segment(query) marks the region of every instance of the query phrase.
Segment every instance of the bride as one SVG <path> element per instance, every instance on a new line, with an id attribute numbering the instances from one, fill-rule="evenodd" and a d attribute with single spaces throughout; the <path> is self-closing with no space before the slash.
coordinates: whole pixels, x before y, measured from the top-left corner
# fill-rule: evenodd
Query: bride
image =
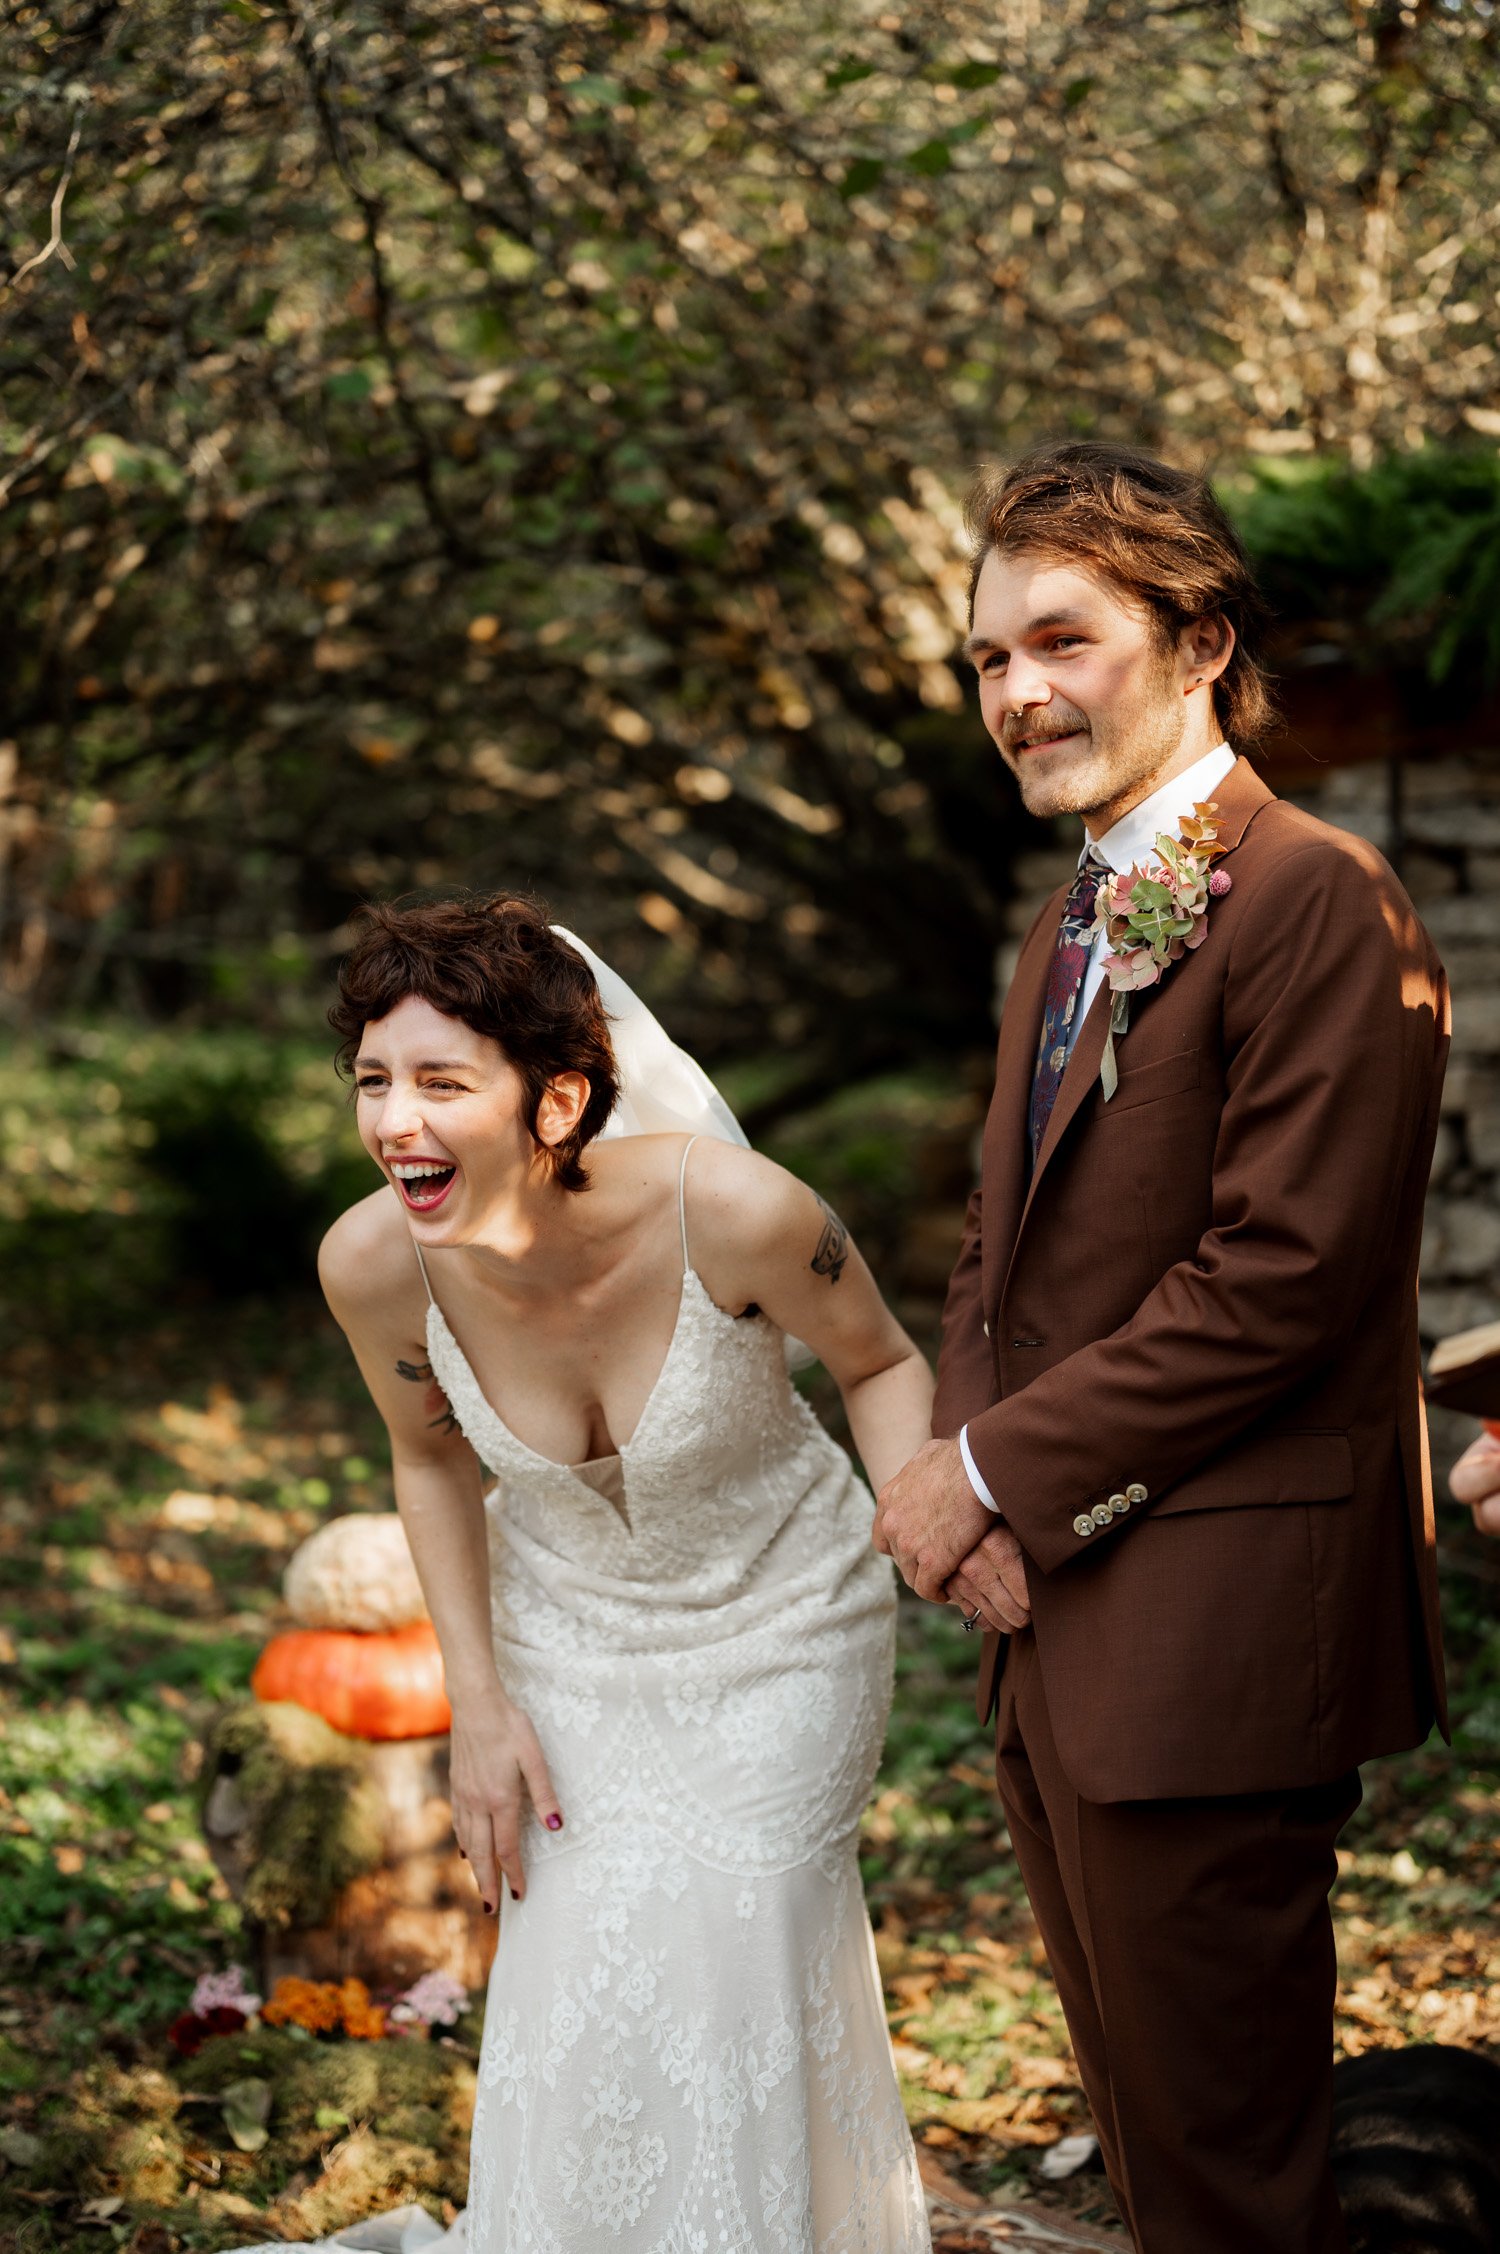
<path id="1" fill-rule="evenodd" d="M 331 1014 L 354 1078 L 360 1134 L 385 1183 L 337 1222 L 322 1247 L 322 1282 L 390 1433 L 397 1500 L 444 1654 L 451 1703 L 454 1828 L 499 1928 L 480 2062 L 466 2237 L 475 2254 L 916 2254 L 930 2245 L 910 2137 L 901 2111 L 856 1859 L 857 1829 L 881 1751 L 891 1689 L 895 1600 L 890 1565 L 871 1549 L 872 1496 L 788 1381 L 784 1334 L 807 1341 L 838 1382 L 860 1457 L 877 1488 L 928 1440 L 931 1378 L 835 1215 L 803 1184 L 750 1150 L 700 1074 L 702 1133 L 617 1132 L 600 1139 L 622 1092 L 601 985 L 613 977 L 521 896 L 368 909 Z"/>

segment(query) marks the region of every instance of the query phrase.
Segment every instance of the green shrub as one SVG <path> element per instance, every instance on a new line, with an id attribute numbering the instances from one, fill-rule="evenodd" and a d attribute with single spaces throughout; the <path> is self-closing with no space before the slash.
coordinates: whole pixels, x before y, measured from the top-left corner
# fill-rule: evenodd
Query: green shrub
<path id="1" fill-rule="evenodd" d="M 104 1337 L 125 1331 L 172 1301 L 270 1294 L 312 1285 L 317 1237 L 333 1218 L 375 1184 L 325 1042 L 232 1031 L 158 1030 L 117 1024 L 58 1030 L 49 1041 L 13 1038 L 0 1053 L 0 1120 L 9 1159 L 0 1183 L 0 1306 L 50 1335 Z"/>
<path id="2" fill-rule="evenodd" d="M 1226 481 L 1222 496 L 1236 518 L 1272 604 L 1283 618 L 1337 622 L 1353 630 L 1355 654 L 1366 662 L 1414 664 L 1436 685 L 1466 673 L 1491 685 L 1500 675 L 1500 452 L 1478 446 L 1425 448 L 1384 458 L 1365 470 L 1336 459 L 1306 458 L 1260 464 L 1247 477 Z"/>

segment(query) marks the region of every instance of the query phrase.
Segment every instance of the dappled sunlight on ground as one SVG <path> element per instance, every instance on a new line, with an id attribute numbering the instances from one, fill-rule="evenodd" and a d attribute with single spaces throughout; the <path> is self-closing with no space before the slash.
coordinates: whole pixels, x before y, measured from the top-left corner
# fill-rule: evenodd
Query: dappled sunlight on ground
<path id="1" fill-rule="evenodd" d="M 305 1301 L 135 1333 L 127 1353 L 91 1348 L 62 1359 L 22 1346 L 0 1480 L 0 1656 L 15 1667 L 0 1761 L 0 1929 L 9 1969 L 0 1988 L 0 2233 L 23 2254 L 118 2244 L 142 2254 L 222 2247 L 255 2235 L 309 2236 L 410 2197 L 441 2211 L 462 2202 L 478 2012 L 435 2041 L 328 2045 L 286 2030 L 223 2043 L 174 2068 L 165 2034 L 201 1971 L 243 1956 L 237 1912 L 203 1846 L 194 1802 L 205 1728 L 220 1703 L 243 1693 L 256 1653 L 278 1618 L 280 1576 L 291 1547 L 329 1512 L 387 1505 L 379 1433 L 339 1337 Z M 1011 2244 L 986 2220 L 1025 2200 L 1028 2211 L 1119 2236 L 1107 2188 L 1096 2169 L 1050 2184 L 1037 2175 L 1042 2154 L 1089 2123 L 1056 1998 L 997 1810 L 988 1738 L 968 1700 L 975 1652 L 952 1613 L 904 1603 L 896 1702 L 882 1777 L 863 1830 L 862 1858 L 899 2068 L 930 2191 L 953 2246 Z M 1500 2039 L 1500 1811 L 1495 1650 L 1478 1583 L 1455 1591 L 1461 1745 L 1376 1766 L 1345 1844 L 1335 1899 L 1342 1979 L 1337 2036 L 1344 2050 L 1432 2039 L 1470 2044 Z M 236 2151 L 225 2133 L 218 2090 L 244 2074 L 272 2084 L 271 2137 L 260 2153 Z"/>

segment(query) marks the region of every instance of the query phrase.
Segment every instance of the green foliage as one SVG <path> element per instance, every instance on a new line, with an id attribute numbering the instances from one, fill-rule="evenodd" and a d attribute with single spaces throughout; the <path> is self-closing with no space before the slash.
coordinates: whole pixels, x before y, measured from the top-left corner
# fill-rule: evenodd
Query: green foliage
<path id="1" fill-rule="evenodd" d="M 1295 0 L 1252 36 L 1232 10 L 1049 0 L 1021 39 L 953 0 L 869 18 L 785 9 L 671 16 L 510 0 L 346 0 L 325 9 L 64 0 L 15 12 L 0 69 L 13 354 L 0 421 L 0 818 L 8 867 L 0 937 L 11 1009 L 131 1006 L 281 1027 L 317 987 L 361 896 L 447 882 L 531 884 L 665 1000 L 695 1047 L 728 1051 L 816 1038 L 836 1070 L 867 1069 L 897 1020 L 905 1056 L 952 1053 L 988 1029 L 990 949 L 1025 826 L 955 667 L 967 576 L 959 495 L 976 462 L 1067 427 L 1229 460 L 1266 445 L 1390 450 L 1418 429 L 1452 442 L 1495 394 L 1499 314 L 1489 272 L 1497 50 L 1482 10 L 1385 10 L 1377 37 L 1345 0 Z M 1492 568 L 1475 545 L 1408 593 L 1434 616 L 1434 662 L 1462 671 L 1470 643 L 1445 610 L 1456 572 Z"/>
<path id="2" fill-rule="evenodd" d="M 264 1121 L 267 1103 L 290 1092 L 269 1079 L 263 1054 L 252 1065 L 237 1058 L 194 1070 L 179 1045 L 172 1070 L 138 1095 L 139 1117 L 151 1134 L 141 1157 L 169 1203 L 175 1272 L 228 1296 L 286 1288 L 307 1280 L 319 1235 L 360 1190 L 373 1186 L 367 1161 L 342 1148 L 346 1136 L 333 1133 L 323 1162 L 299 1179 Z"/>
<path id="3" fill-rule="evenodd" d="M 1415 664 L 1435 686 L 1463 674 L 1493 684 L 1500 676 L 1500 452 L 1478 444 L 1462 447 L 1433 446 L 1387 456 L 1362 471 L 1336 458 L 1262 464 L 1251 478 L 1228 482 L 1225 490 L 1275 609 L 1295 620 L 1323 620 L 1345 630 L 1356 662 L 1370 666 Z"/>
<path id="4" fill-rule="evenodd" d="M 879 183 L 885 172 L 885 161 L 878 158 L 862 157 L 853 160 L 846 169 L 841 185 L 841 194 L 846 198 L 867 194 Z"/>
<path id="5" fill-rule="evenodd" d="M 1500 1620 L 1497 1616 L 1493 1580 L 1455 1572 L 1444 1594 L 1445 1633 L 1459 1660 L 1457 1679 L 1452 1688 L 1452 1714 L 1455 1750 L 1461 1758 L 1500 1768 Z M 1482 1574 L 1492 1554 L 1489 1544 L 1469 1535 L 1456 1550 L 1460 1560 L 1476 1552 L 1475 1565 Z M 1500 1899 L 1500 1865 L 1496 1862 L 1495 1895 Z"/>
<path id="6" fill-rule="evenodd" d="M 375 1184 L 326 1040 L 158 1030 L 117 1023 L 0 1043 L 0 1123 L 8 1159 L 0 1184 L 0 1309 L 26 1310 L 26 1320 L 57 1336 L 137 1322 L 165 1301 L 208 1294 L 222 1299 L 293 1288 L 311 1281 L 317 1237 L 336 1215 Z"/>
<path id="7" fill-rule="evenodd" d="M 98 1712 L 78 1700 L 28 1714 L 9 1713 L 0 1754 L 0 1783 L 7 1820 L 0 1842 L 0 1956 L 27 1977 L 54 2008 L 74 2007 L 125 2035 L 158 2024 L 180 2005 L 181 1975 L 170 1970 L 171 1957 L 188 1963 L 215 1951 L 232 1924 L 218 1900 L 190 1809 L 181 1800 L 178 1770 L 188 1734 L 179 1716 L 155 1705 L 144 1689 L 138 1663 L 134 1684 L 114 1708 Z M 14 2089 L 36 2078 L 12 2064 L 4 2077 Z"/>

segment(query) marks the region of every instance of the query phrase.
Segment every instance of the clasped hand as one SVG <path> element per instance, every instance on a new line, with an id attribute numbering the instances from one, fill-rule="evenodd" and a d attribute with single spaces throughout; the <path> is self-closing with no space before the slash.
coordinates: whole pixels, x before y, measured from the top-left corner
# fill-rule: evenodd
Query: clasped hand
<path id="1" fill-rule="evenodd" d="M 935 1440 L 926 1444 L 880 1491 L 872 1536 L 876 1549 L 892 1557 L 909 1586 L 926 1601 L 956 1603 L 1002 1633 L 1027 1627 L 1030 1617 L 1024 1557 L 1015 1535 L 974 1493 L 956 1440 Z"/>

